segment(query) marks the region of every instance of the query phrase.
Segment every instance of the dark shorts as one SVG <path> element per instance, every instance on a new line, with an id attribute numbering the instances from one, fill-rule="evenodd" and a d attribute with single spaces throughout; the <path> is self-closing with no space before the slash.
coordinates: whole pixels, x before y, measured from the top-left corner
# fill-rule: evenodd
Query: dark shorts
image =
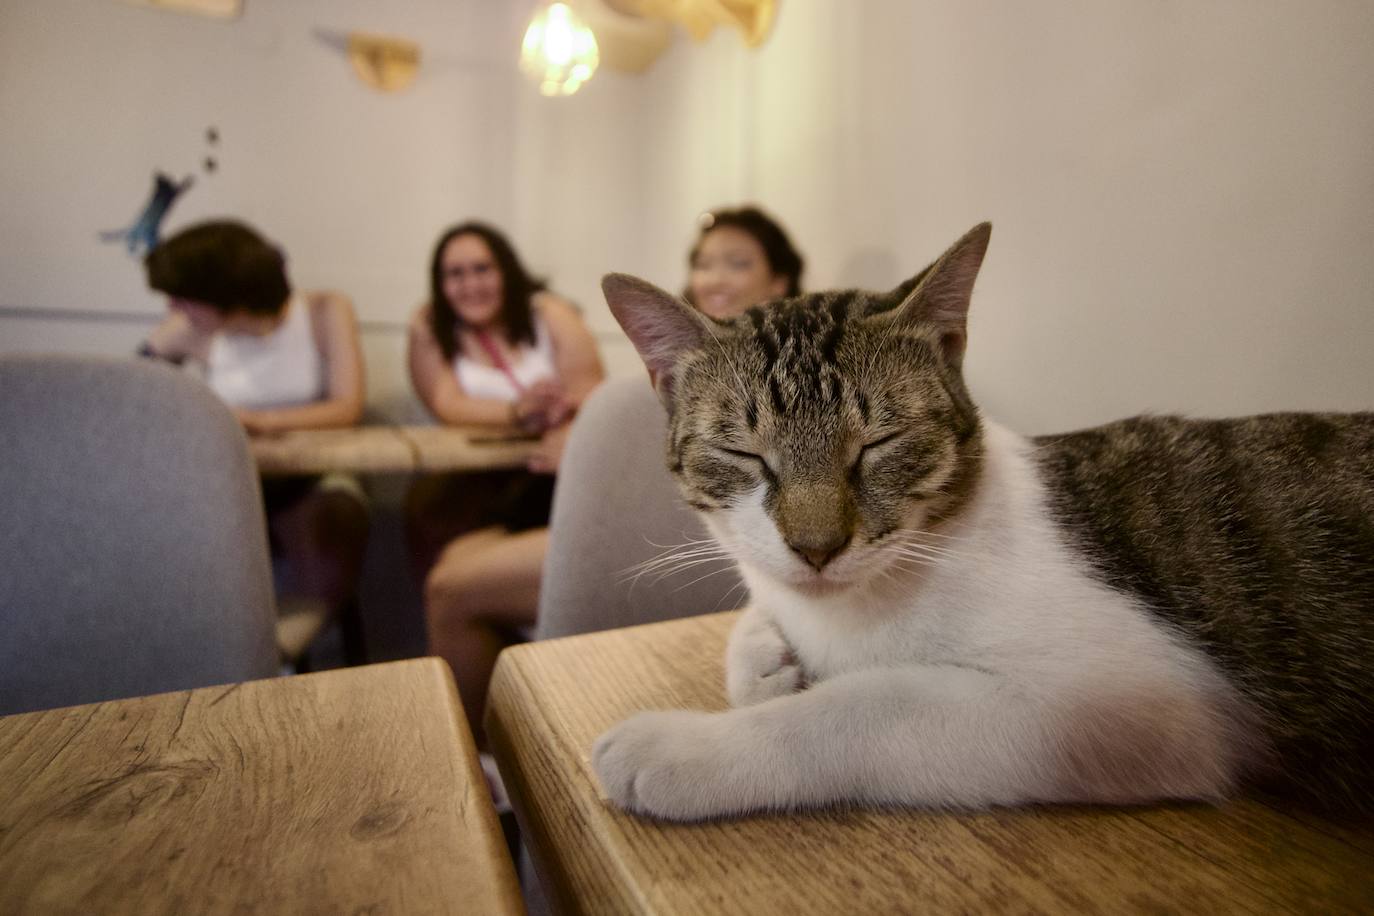
<path id="1" fill-rule="evenodd" d="M 524 470 L 499 470 L 470 473 L 434 475 L 418 479 L 412 486 L 406 500 L 409 534 L 412 550 L 425 569 L 444 545 L 458 537 L 479 529 L 498 526 L 515 533 L 548 526 L 555 480 L 552 475 L 534 474 Z"/>

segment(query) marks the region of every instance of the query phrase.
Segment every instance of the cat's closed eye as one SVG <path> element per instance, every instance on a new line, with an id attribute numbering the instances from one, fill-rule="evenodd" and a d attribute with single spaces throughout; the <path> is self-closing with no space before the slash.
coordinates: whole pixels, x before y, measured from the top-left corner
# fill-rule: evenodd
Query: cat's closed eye
<path id="1" fill-rule="evenodd" d="M 774 471 L 764 456 L 750 451 L 720 446 L 715 446 L 717 451 L 728 456 L 753 463 L 761 470 L 764 475 L 770 479 L 774 479 Z"/>
<path id="2" fill-rule="evenodd" d="M 860 455 L 867 453 L 871 450 L 876 450 L 898 438 L 903 432 L 899 430 L 881 436 L 871 441 L 864 443 L 861 449 Z"/>
<path id="3" fill-rule="evenodd" d="M 901 435 L 901 431 L 896 431 L 880 436 L 861 445 L 850 466 L 851 473 L 857 473 L 860 469 L 865 458 L 871 458 L 882 453 L 883 448 L 896 440 Z"/>

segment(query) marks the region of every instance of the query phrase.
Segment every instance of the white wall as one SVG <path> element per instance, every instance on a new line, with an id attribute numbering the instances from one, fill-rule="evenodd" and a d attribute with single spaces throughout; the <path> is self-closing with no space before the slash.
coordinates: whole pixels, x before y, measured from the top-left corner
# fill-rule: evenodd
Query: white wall
<path id="1" fill-rule="evenodd" d="M 144 205 L 155 169 L 197 182 L 170 210 L 165 232 L 207 217 L 229 214 L 249 220 L 284 246 L 295 285 L 336 287 L 352 295 L 364 324 L 373 400 L 395 401 L 407 388 L 400 371 L 403 321 L 424 295 L 428 249 L 443 226 L 470 215 L 508 224 L 513 206 L 514 103 L 519 86 L 507 50 L 518 45 L 505 3 L 420 0 L 382 5 L 366 0 L 248 1 L 242 19 L 226 22 L 135 7 L 108 0 L 6 0 L 0 7 L 0 113 L 5 135 L 0 151 L 0 308 L 31 310 L 57 319 L 68 310 L 147 315 L 149 322 L 0 319 L 4 348 L 126 352 L 161 311 L 161 301 L 144 287 L 141 263 L 118 246 L 97 241 L 97 231 L 125 226 Z M 415 84 L 401 94 L 381 95 L 356 80 L 345 57 L 316 38 L 315 29 L 376 31 L 406 37 L 422 44 L 422 70 Z M 201 167 L 204 155 L 214 154 L 220 167 L 211 174 Z M 212 125 L 222 138 L 213 148 L 204 137 Z"/>
<path id="2" fill-rule="evenodd" d="M 229 208 L 271 228 L 290 249 L 297 281 L 344 287 L 373 323 L 367 351 L 375 389 L 404 390 L 395 325 L 423 293 L 424 258 L 440 225 L 473 214 L 508 227 L 531 266 L 584 306 L 615 372 L 635 371 L 635 361 L 602 303 L 596 281 L 607 269 L 635 271 L 671 289 L 679 288 L 699 211 L 751 199 L 780 215 L 808 257 L 808 286 L 890 286 L 917 270 L 977 220 L 994 220 L 993 246 L 975 297 L 968 375 L 988 413 L 1030 432 L 1078 426 L 1144 410 L 1218 414 L 1289 408 L 1370 409 L 1374 390 L 1374 6 L 1362 0 L 1155 2 L 896 0 L 784 0 L 769 43 L 753 52 L 722 30 L 701 46 L 683 38 L 643 77 L 601 73 L 571 100 L 542 100 L 517 77 L 512 57 L 525 9 L 495 0 L 415 0 L 405 3 L 252 0 L 242 21 L 227 25 L 126 7 L 111 0 L 9 0 L 0 6 L 0 306 L 156 308 L 129 262 L 91 237 L 134 215 L 151 167 L 194 168 L 206 123 L 223 130 L 222 169 L 176 206 L 170 226 Z M 420 40 L 435 63 L 408 94 L 385 98 L 362 88 L 309 33 L 316 26 L 387 31 Z"/>
<path id="3" fill-rule="evenodd" d="M 975 297 L 968 375 L 987 412 L 1029 432 L 1069 428 L 1142 411 L 1229 414 L 1281 409 L 1369 409 L 1374 406 L 1374 25 L 1374 5 L 1354 0 L 1296 4 L 1239 0 L 1099 4 L 1061 0 L 1027 3 L 786 0 L 767 46 L 747 52 L 735 36 L 719 33 L 702 48 L 679 43 L 648 77 L 637 116 L 650 172 L 644 195 L 644 247 L 637 270 L 672 289 L 680 282 L 695 213 L 714 205 L 754 199 L 781 216 L 808 257 L 808 286 L 891 286 L 920 268 L 976 221 L 994 220 L 993 246 Z"/>

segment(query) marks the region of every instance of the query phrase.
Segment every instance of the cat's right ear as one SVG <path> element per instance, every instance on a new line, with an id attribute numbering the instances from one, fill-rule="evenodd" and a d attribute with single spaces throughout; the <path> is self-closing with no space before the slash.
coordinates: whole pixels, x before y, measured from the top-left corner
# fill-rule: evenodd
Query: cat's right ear
<path id="1" fill-rule="evenodd" d="M 670 403 L 672 371 L 684 354 L 705 345 L 711 334 L 704 316 L 679 298 L 639 278 L 624 274 L 611 273 L 602 278 L 602 289 L 611 311 L 632 342 L 647 368 L 655 387 L 666 406 Z"/>

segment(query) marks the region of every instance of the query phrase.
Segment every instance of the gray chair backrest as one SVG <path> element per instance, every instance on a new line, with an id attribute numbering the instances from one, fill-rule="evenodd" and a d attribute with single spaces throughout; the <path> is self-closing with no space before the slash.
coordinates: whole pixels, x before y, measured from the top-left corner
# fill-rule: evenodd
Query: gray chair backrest
<path id="1" fill-rule="evenodd" d="M 666 414 L 646 378 L 608 380 L 584 403 L 575 422 L 560 465 L 541 591 L 536 638 L 547 638 L 734 609 L 748 599 L 733 563 L 716 559 L 672 571 L 674 563 L 636 573 L 645 563 L 708 535 L 695 513 L 683 503 L 666 464 Z"/>
<path id="2" fill-rule="evenodd" d="M 227 408 L 199 382 L 170 367 L 145 361 L 23 355 L 0 357 L 0 631 L 0 715 L 270 676 L 277 670 L 271 574 L 257 477 L 241 428 Z"/>

